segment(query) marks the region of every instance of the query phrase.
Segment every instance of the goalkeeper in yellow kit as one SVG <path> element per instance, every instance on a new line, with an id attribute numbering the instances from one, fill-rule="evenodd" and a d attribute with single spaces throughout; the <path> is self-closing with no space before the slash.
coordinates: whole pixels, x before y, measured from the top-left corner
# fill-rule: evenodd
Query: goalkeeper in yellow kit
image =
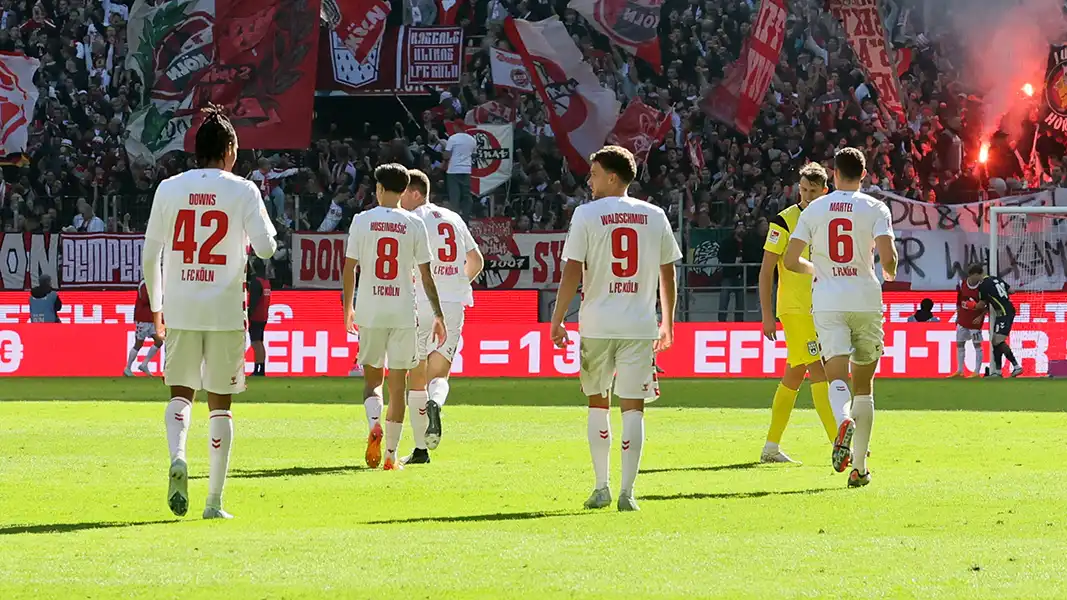
<path id="1" fill-rule="evenodd" d="M 773 397 L 771 422 L 766 442 L 761 454 L 761 463 L 796 463 L 780 449 L 780 442 L 806 374 L 810 374 L 813 403 L 831 443 L 835 440 L 837 433 L 836 421 L 829 402 L 829 392 L 812 315 L 812 276 L 793 272 L 783 267 L 782 258 L 802 210 L 811 202 L 827 193 L 827 173 L 819 163 L 809 163 L 800 170 L 799 203 L 783 210 L 770 221 L 759 277 L 759 295 L 764 336 L 773 341 L 776 337 L 775 315 L 772 311 L 772 288 L 776 267 L 778 275 L 777 316 L 783 327 L 787 349 L 786 369 Z M 810 252 L 810 248 L 805 250 L 805 258 Z"/>

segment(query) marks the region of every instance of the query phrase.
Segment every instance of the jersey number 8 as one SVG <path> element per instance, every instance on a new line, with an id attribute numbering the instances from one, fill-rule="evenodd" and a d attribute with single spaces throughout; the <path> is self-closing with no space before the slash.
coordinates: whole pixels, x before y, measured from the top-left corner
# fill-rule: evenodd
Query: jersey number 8
<path id="1" fill-rule="evenodd" d="M 851 219 L 837 218 L 830 221 L 829 226 L 828 240 L 829 244 L 829 256 L 832 261 L 836 263 L 848 263 L 852 261 L 854 257 L 854 246 L 853 239 L 850 233 L 853 229 L 853 225 Z"/>
<path id="2" fill-rule="evenodd" d="M 377 246 L 377 257 L 375 263 L 375 276 L 378 280 L 387 281 L 393 280 L 397 277 L 399 269 L 398 259 L 399 249 L 399 240 L 393 237 L 383 237 L 378 239 Z"/>

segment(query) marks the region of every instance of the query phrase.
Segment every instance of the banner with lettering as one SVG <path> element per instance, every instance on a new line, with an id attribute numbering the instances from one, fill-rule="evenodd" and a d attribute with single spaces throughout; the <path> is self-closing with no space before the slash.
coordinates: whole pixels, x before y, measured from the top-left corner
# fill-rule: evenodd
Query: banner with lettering
<path id="1" fill-rule="evenodd" d="M 54 285 L 58 285 L 58 256 L 59 236 L 54 234 L 8 233 L 0 232 L 0 266 L 0 290 L 29 290 L 38 285 L 40 275 L 48 275 L 52 280 Z"/>
<path id="2" fill-rule="evenodd" d="M 319 52 L 322 59 L 318 63 L 316 95 L 324 96 L 395 95 L 425 95 L 428 87 L 443 90 L 460 82 L 463 62 L 463 31 L 461 27 L 416 27 L 400 26 L 387 28 L 385 32 L 362 59 L 357 59 L 343 39 L 333 31 L 324 31 L 319 42 Z"/>
<path id="3" fill-rule="evenodd" d="M 723 81 L 710 90 L 701 102 L 702 109 L 710 117 L 736 129 L 746 135 L 750 132 L 777 66 L 784 39 L 787 14 L 783 0 L 762 0 L 754 24 L 745 41 L 738 59 L 727 67 Z"/>
<path id="4" fill-rule="evenodd" d="M 102 233 L 97 234 L 67 233 L 60 235 L 60 253 L 61 275 L 59 281 L 61 289 L 93 288 L 110 289 L 137 288 L 142 278 L 143 252 L 143 234 Z"/>
<path id="5" fill-rule="evenodd" d="M 1044 102 L 1044 112 L 1041 122 L 1041 130 L 1048 132 L 1054 132 L 1056 136 L 1067 134 L 1067 45 L 1052 45 L 1049 52 L 1043 96 Z"/>
<path id="6" fill-rule="evenodd" d="M 340 18 L 335 30 L 342 42 L 350 51 L 357 62 L 363 62 L 372 49 L 380 42 L 385 30 L 386 20 L 391 11 L 391 4 L 384 0 L 337 0 L 340 14 Z"/>
<path id="7" fill-rule="evenodd" d="M 900 85 L 895 64 L 890 58 L 878 0 L 827 0 L 827 6 L 835 18 L 842 23 L 851 48 L 867 72 L 869 82 L 877 90 L 880 102 L 891 112 L 903 116 L 904 110 L 901 101 Z"/>

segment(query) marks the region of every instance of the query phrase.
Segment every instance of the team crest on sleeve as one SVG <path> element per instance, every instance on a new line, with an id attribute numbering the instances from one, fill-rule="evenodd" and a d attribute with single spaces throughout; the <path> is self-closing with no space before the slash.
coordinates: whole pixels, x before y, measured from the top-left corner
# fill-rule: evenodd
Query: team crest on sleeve
<path id="1" fill-rule="evenodd" d="M 776 244 L 779 242 L 781 233 L 778 229 L 772 229 L 768 234 L 768 243 L 772 244 Z"/>
<path id="2" fill-rule="evenodd" d="M 807 345 L 810 356 L 818 356 L 819 352 L 819 345 L 817 341 L 810 341 Z"/>

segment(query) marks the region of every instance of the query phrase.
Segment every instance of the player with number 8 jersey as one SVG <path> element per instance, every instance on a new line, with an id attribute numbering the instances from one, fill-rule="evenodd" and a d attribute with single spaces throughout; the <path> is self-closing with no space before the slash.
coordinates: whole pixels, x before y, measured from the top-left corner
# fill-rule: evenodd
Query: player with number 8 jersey
<path id="1" fill-rule="evenodd" d="M 551 328 L 552 341 L 562 349 L 568 344 L 568 335 L 562 324 L 580 283 L 584 286 L 579 313 L 580 383 L 589 405 L 587 435 L 594 467 L 595 489 L 584 505 L 588 508 L 602 508 L 611 502 L 608 473 L 611 436 L 608 414 L 612 392 L 620 398 L 623 426 L 621 487 L 617 507 L 621 511 L 638 510 L 633 494 L 644 440 L 644 403 L 656 399 L 654 352 L 667 349 L 673 341 L 673 319 L 676 300 L 675 262 L 682 257 L 665 212 L 657 206 L 625 195 L 637 172 L 633 155 L 624 148 L 609 145 L 592 155 L 589 180 L 594 200 L 575 209 L 563 250 L 564 266 Z M 657 288 L 662 306 L 662 325 L 657 324 Z"/>

